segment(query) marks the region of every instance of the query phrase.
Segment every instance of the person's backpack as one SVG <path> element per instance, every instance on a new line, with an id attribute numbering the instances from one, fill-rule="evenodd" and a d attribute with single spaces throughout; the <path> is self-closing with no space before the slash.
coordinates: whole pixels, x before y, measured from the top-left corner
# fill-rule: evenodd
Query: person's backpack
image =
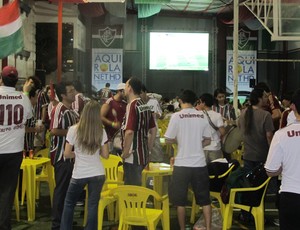
<path id="1" fill-rule="evenodd" d="M 237 169 L 230 173 L 230 174 L 227 178 L 224 185 L 222 187 L 220 195 L 223 203 L 226 204 L 228 204 L 229 203 L 230 193 L 231 188 L 239 188 L 244 187 L 245 181 L 245 177 L 246 173 L 244 168 L 239 166 Z M 238 199 L 239 202 L 241 199 L 240 195 L 237 194 L 236 199 Z"/>
<path id="2" fill-rule="evenodd" d="M 264 183 L 267 179 L 268 177 L 265 170 L 264 165 L 265 164 L 261 163 L 260 164 L 245 175 L 245 176 L 247 183 L 247 187 L 257 187 Z M 242 193 L 241 204 L 247 205 L 252 207 L 256 207 L 260 205 L 260 203 L 264 190 L 264 188 L 262 188 L 256 191 Z"/>
<path id="3" fill-rule="evenodd" d="M 215 176 L 211 179 L 210 180 L 210 191 L 216 192 L 220 192 L 225 181 L 229 174 L 221 178 L 219 178 L 217 177 L 228 171 L 232 164 L 234 166 L 232 170 L 233 171 L 239 167 L 239 162 L 236 160 L 230 160 L 229 162 L 224 158 L 220 158 L 222 159 L 218 159 L 211 162 L 207 164 L 209 175 L 211 176 Z"/>
<path id="4" fill-rule="evenodd" d="M 264 168 L 264 164 L 262 163 L 248 172 L 242 167 L 240 167 L 236 170 L 231 173 L 227 179 L 221 191 L 221 198 L 224 204 L 228 204 L 230 195 L 230 188 L 242 188 L 257 187 L 264 183 L 268 177 Z M 260 205 L 261 198 L 265 189 L 263 187 L 261 190 L 255 191 L 239 193 L 236 194 L 236 198 L 235 202 L 253 207 L 256 207 Z"/>

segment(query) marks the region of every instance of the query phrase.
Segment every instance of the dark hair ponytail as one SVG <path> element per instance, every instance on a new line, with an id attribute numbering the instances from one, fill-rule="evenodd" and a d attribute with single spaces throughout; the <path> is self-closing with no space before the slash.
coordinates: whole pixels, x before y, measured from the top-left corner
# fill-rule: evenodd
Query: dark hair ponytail
<path id="1" fill-rule="evenodd" d="M 253 106 L 257 105 L 259 103 L 259 99 L 263 97 L 264 90 L 262 89 L 254 89 L 250 94 L 250 99 L 249 97 L 250 104 L 246 110 L 245 115 L 245 135 L 250 135 L 251 133 L 251 125 L 253 121 Z"/>

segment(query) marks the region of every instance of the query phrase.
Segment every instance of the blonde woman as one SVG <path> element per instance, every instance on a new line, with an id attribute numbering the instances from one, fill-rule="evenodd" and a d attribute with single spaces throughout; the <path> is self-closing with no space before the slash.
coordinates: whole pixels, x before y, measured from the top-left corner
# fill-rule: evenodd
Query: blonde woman
<path id="1" fill-rule="evenodd" d="M 100 104 L 97 102 L 92 100 L 85 105 L 79 123 L 69 128 L 66 139 L 67 140 L 64 153 L 65 158 L 75 158 L 75 163 L 71 180 L 70 182 L 65 200 L 64 207 L 60 229 L 67 230 L 72 229 L 74 209 L 77 201 L 85 186 L 88 185 L 88 217 L 85 229 L 90 229 L 92 230 L 97 229 L 98 209 L 98 204 L 100 197 L 101 190 L 105 180 L 105 171 L 99 157 L 99 153 L 103 158 L 108 158 L 109 154 L 107 143 L 107 137 L 106 133 L 102 127 L 102 123 L 100 117 Z"/>

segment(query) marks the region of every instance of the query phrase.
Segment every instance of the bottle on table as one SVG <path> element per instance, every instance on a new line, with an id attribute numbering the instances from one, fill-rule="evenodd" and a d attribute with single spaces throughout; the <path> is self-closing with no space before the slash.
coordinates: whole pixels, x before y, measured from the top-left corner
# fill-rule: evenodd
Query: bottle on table
<path id="1" fill-rule="evenodd" d="M 30 150 L 29 153 L 29 158 L 32 159 L 33 159 L 34 155 L 34 151 L 32 150 Z"/>

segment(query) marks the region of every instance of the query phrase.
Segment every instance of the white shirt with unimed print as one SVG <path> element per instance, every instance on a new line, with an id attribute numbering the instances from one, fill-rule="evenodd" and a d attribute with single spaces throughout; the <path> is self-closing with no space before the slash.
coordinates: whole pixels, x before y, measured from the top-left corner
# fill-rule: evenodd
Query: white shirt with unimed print
<path id="1" fill-rule="evenodd" d="M 300 169 L 299 165 L 300 159 L 300 122 L 296 122 L 292 124 L 279 130 L 274 134 L 269 151 L 265 167 L 268 172 L 274 172 L 278 171 L 281 166 L 282 168 L 282 181 L 280 189 L 280 192 L 288 192 L 300 194 Z"/>
<path id="2" fill-rule="evenodd" d="M 92 155 L 85 153 L 78 144 L 76 139 L 77 135 L 77 125 L 74 125 L 69 128 L 66 139 L 70 145 L 74 146 L 75 158 L 75 162 L 72 177 L 76 179 L 85 178 L 102 175 L 105 175 L 105 171 L 100 159 L 100 149 L 99 149 Z M 101 146 L 103 146 L 107 141 L 107 135 L 104 129 L 103 130 L 103 134 Z"/>
<path id="3" fill-rule="evenodd" d="M 33 116 L 32 111 L 32 106 L 28 97 L 21 92 L 17 91 L 12 87 L 0 86 L 0 122 L 0 154 L 21 152 L 24 147 L 25 124 L 28 118 L 29 119 Z"/>
<path id="4" fill-rule="evenodd" d="M 203 137 L 210 137 L 210 131 L 209 124 L 202 111 L 198 111 L 193 108 L 187 108 L 173 114 L 171 118 L 166 132 L 164 137 L 171 139 L 176 139 L 178 146 L 178 151 L 177 155 L 175 159 L 175 166 L 196 167 L 203 167 L 206 165 L 206 161 L 203 149 L 202 143 Z"/>

